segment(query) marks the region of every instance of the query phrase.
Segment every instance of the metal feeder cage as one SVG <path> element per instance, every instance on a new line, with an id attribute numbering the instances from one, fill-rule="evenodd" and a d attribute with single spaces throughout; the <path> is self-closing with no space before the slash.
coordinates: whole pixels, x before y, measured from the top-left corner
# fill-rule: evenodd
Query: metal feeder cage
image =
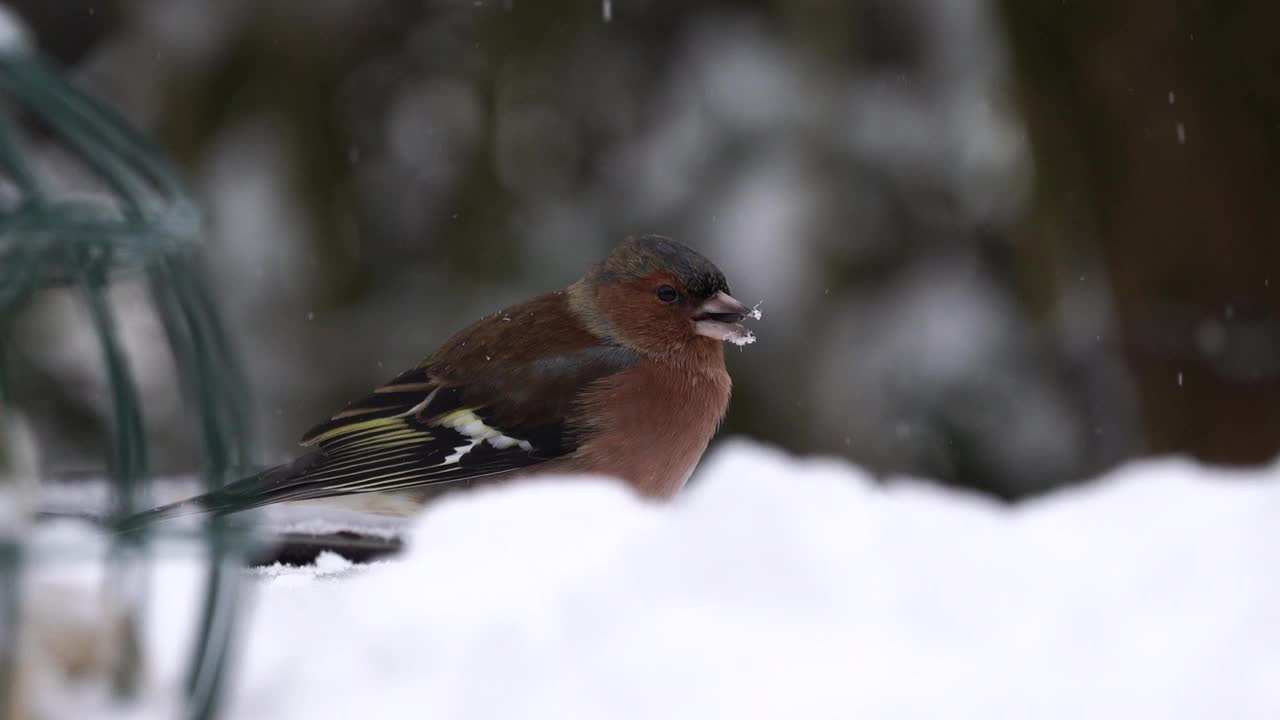
<path id="1" fill-rule="evenodd" d="M 0 47 L 0 440 L 13 438 L 16 431 L 11 380 L 4 375 L 5 356 L 12 352 L 12 321 L 19 307 L 36 294 L 57 286 L 77 291 L 90 318 L 110 389 L 111 451 L 106 463 L 112 487 L 111 524 L 141 509 L 149 477 L 139 395 L 125 359 L 106 289 L 122 276 L 144 277 L 199 428 L 204 486 L 212 490 L 232 479 L 248 460 L 244 386 L 199 267 L 200 213 L 158 150 L 105 105 L 76 90 L 15 31 Z M 208 561 L 202 614 L 187 677 L 187 717 L 214 717 L 226 675 L 227 653 L 240 593 L 244 533 L 225 519 L 214 518 L 201 531 Z M 146 662 L 139 639 L 140 608 L 146 596 L 146 557 L 151 538 L 146 531 L 112 534 L 104 599 L 125 611 L 126 641 L 113 670 L 113 690 L 126 701 L 135 695 Z M 23 618 L 22 587 L 25 567 L 59 560 L 32 552 L 23 523 L 0 529 L 0 717 L 9 709 L 14 669 L 21 652 L 18 629 Z M 74 159 L 103 189 L 89 194 L 61 192 L 34 149 L 51 147 Z M 20 493 L 12 443 L 0 442 L 0 489 Z"/>

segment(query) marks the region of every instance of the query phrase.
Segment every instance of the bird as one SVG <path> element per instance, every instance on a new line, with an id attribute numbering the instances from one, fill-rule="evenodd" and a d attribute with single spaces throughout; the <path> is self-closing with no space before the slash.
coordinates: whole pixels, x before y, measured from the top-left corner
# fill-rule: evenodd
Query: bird
<path id="1" fill-rule="evenodd" d="M 756 338 L 741 322 L 761 315 L 733 297 L 723 271 L 697 251 L 662 235 L 629 236 L 573 284 L 489 315 L 454 334 L 424 360 L 307 431 L 300 442 L 310 451 L 293 461 L 231 483 L 214 492 L 140 513 L 139 521 L 199 512 L 222 515 L 281 502 L 322 501 L 377 514 L 412 514 L 441 492 L 471 485 L 541 475 L 588 474 L 618 477 L 644 498 L 671 498 L 685 485 L 726 415 L 732 384 L 725 362 L 724 342 L 746 345 Z"/>

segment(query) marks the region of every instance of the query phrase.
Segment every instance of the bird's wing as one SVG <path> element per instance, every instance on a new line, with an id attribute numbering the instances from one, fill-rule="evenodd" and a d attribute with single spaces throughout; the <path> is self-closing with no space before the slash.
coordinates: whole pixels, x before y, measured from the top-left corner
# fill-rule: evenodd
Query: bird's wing
<path id="1" fill-rule="evenodd" d="M 572 418 L 576 397 L 595 382 L 636 363 L 634 353 L 617 346 L 595 346 L 514 365 L 495 362 L 489 373 L 453 373 L 438 360 L 429 359 L 309 431 L 302 442 L 316 450 L 287 465 L 247 478 L 200 499 L 201 510 L 230 513 L 276 502 L 409 489 L 487 477 L 568 455 L 580 445 L 582 428 Z"/>

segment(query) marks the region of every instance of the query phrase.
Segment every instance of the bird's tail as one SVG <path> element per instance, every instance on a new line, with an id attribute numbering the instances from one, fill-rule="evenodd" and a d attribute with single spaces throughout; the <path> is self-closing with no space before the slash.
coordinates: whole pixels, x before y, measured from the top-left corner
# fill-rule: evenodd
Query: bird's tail
<path id="1" fill-rule="evenodd" d="M 272 501 L 271 490 L 278 485 L 287 484 L 291 479 L 304 472 L 320 457 L 319 453 L 311 453 L 288 463 L 266 469 L 233 482 L 207 493 L 137 513 L 122 520 L 118 525 L 122 532 L 135 531 L 161 521 L 198 514 L 226 515 L 268 504 Z"/>
<path id="2" fill-rule="evenodd" d="M 123 518 L 114 518 L 109 514 L 52 512 L 40 513 L 47 517 L 73 517 L 92 521 L 118 533 L 136 533 L 160 522 L 187 516 L 204 514 L 226 515 L 268 504 L 275 500 L 273 491 L 287 486 L 290 481 L 307 470 L 322 455 L 313 452 L 289 463 L 269 468 L 227 484 L 210 492 L 135 513 Z"/>
<path id="3" fill-rule="evenodd" d="M 208 512 L 202 502 L 204 495 L 146 510 L 118 519 L 108 512 L 100 512 L 81 510 L 42 509 L 36 512 L 39 518 L 48 520 L 71 519 L 86 521 L 100 527 L 109 532 L 124 534 L 135 533 L 167 519 Z"/>
<path id="4" fill-rule="evenodd" d="M 122 533 L 136 533 L 157 523 L 165 520 L 208 512 L 205 502 L 207 495 L 201 495 L 135 513 L 122 519 L 115 524 L 115 531 Z"/>

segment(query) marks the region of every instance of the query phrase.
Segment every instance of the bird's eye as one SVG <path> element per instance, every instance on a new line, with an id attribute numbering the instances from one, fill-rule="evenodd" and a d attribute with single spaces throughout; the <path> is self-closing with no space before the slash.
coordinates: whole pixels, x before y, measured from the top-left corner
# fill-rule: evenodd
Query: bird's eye
<path id="1" fill-rule="evenodd" d="M 674 302 L 678 297 L 678 292 L 671 285 L 662 285 L 656 289 L 657 296 L 662 302 L 667 303 Z"/>

